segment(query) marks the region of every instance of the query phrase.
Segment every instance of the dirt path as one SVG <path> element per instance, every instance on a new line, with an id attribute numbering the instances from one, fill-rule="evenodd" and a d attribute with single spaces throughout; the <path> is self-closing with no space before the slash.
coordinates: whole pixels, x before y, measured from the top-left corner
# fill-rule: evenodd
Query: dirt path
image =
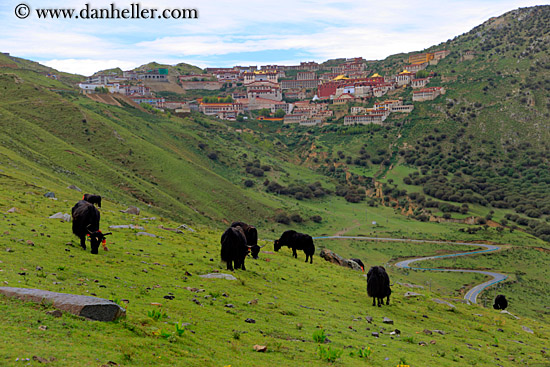
<path id="1" fill-rule="evenodd" d="M 341 231 L 336 232 L 335 236 L 342 236 L 352 230 L 360 226 L 361 225 L 359 221 L 355 220 L 353 221 L 354 225 L 350 227 L 342 229 Z"/>

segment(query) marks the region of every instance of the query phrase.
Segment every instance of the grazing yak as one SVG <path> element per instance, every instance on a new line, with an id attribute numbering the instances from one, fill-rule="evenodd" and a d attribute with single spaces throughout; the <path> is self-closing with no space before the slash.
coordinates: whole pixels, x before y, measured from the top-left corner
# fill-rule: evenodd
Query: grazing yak
<path id="1" fill-rule="evenodd" d="M 303 250 L 306 255 L 306 259 L 305 262 L 307 262 L 309 257 L 311 265 L 315 251 L 315 248 L 312 237 L 309 235 L 297 232 L 293 230 L 286 230 L 282 235 L 279 240 L 275 240 L 274 245 L 274 249 L 277 253 L 282 246 L 286 246 L 292 248 L 294 257 L 297 258 L 297 250 Z"/>
<path id="2" fill-rule="evenodd" d="M 250 249 L 247 243 L 246 236 L 241 226 L 229 227 L 221 236 L 221 260 L 227 263 L 227 270 L 241 269 L 245 271 L 245 259 Z"/>
<path id="3" fill-rule="evenodd" d="M 508 302 L 505 296 L 503 295 L 497 295 L 494 301 L 493 308 L 499 310 L 504 310 L 507 308 L 508 304 Z"/>
<path id="4" fill-rule="evenodd" d="M 352 258 L 348 259 L 351 260 L 357 263 L 361 268 L 364 273 L 364 265 L 362 261 L 360 259 L 356 258 Z"/>
<path id="5" fill-rule="evenodd" d="M 367 274 L 367 292 L 369 297 L 373 297 L 373 306 L 375 306 L 375 300 L 377 300 L 378 307 L 384 304 L 383 298 L 387 296 L 386 304 L 389 305 L 389 300 L 391 292 L 390 286 L 390 282 L 389 277 L 384 267 L 380 266 L 371 267 Z"/>
<path id="6" fill-rule="evenodd" d="M 86 201 L 90 203 L 95 204 L 100 208 L 101 208 L 101 199 L 102 199 L 100 195 L 86 194 L 84 194 L 82 200 Z"/>
<path id="7" fill-rule="evenodd" d="M 107 233 L 103 234 L 99 229 L 100 215 L 99 210 L 94 205 L 87 201 L 79 200 L 72 209 L 72 230 L 75 235 L 80 238 L 81 247 L 86 251 L 86 236 L 89 236 L 91 241 L 91 254 L 98 254 L 98 250 L 100 243 L 106 243 L 105 236 L 112 233 Z"/>
<path id="8" fill-rule="evenodd" d="M 236 227 L 238 226 L 242 228 L 245 234 L 247 242 L 247 246 L 250 247 L 250 253 L 254 259 L 258 259 L 258 255 L 260 251 L 261 247 L 257 244 L 258 240 L 258 234 L 257 230 L 254 226 L 246 224 L 247 223 L 237 221 L 232 223 L 230 227 Z"/>

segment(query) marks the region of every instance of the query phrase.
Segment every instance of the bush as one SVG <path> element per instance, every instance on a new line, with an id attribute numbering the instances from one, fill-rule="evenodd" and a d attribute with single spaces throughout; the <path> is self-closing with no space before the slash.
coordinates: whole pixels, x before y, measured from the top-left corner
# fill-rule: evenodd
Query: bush
<path id="1" fill-rule="evenodd" d="M 528 217 L 533 218 L 540 218 L 542 214 L 542 213 L 540 210 L 536 209 L 529 209 L 525 211 L 525 213 Z"/>
<path id="2" fill-rule="evenodd" d="M 287 225 L 290 224 L 290 219 L 287 215 L 283 213 L 280 213 L 276 215 L 275 220 L 276 222 Z"/>
<path id="3" fill-rule="evenodd" d="M 256 177 L 263 177 L 264 175 L 264 171 L 262 169 L 256 168 L 252 168 L 252 169 L 251 173 Z"/>
<path id="4" fill-rule="evenodd" d="M 322 221 L 322 217 L 318 215 L 315 215 L 310 218 L 313 222 L 317 223 L 321 223 Z"/>
<path id="5" fill-rule="evenodd" d="M 429 221 L 429 216 L 428 216 L 425 214 L 421 214 L 417 216 L 417 219 L 423 222 L 425 222 Z"/>
<path id="6" fill-rule="evenodd" d="M 303 222 L 303 218 L 298 214 L 292 214 L 290 218 L 293 221 L 297 223 L 301 223 Z"/>
<path id="7" fill-rule="evenodd" d="M 250 180 L 245 180 L 244 182 L 244 186 L 246 187 L 250 187 L 254 186 L 254 181 Z"/>
<path id="8" fill-rule="evenodd" d="M 345 196 L 345 200 L 351 203 L 358 203 L 361 201 L 361 197 L 360 196 L 353 193 L 349 193 Z"/>
<path id="9" fill-rule="evenodd" d="M 270 192 L 281 194 L 282 194 L 287 191 L 286 190 L 283 186 L 274 181 L 271 181 L 267 186 L 267 191 Z"/>
<path id="10" fill-rule="evenodd" d="M 217 160 L 218 158 L 218 157 L 217 153 L 213 152 L 211 152 L 206 156 L 212 160 Z"/>

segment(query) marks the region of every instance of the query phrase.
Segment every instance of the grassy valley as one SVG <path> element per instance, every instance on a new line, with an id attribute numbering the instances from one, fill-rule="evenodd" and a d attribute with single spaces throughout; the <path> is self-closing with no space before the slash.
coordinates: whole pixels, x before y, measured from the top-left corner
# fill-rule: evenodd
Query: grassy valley
<path id="1" fill-rule="evenodd" d="M 90 322 L 65 313 L 60 319 L 47 314 L 52 305 L 37 305 L 0 297 L 0 333 L 6 342 L 0 353 L 0 365 L 40 364 L 40 358 L 59 366 L 143 365 L 228 366 L 294 366 L 335 364 L 385 366 L 548 365 L 548 313 L 550 216 L 549 71 L 547 54 L 550 6 L 520 9 L 488 21 L 469 32 L 424 51 L 449 49 L 449 56 L 427 70 L 434 73 L 430 85 L 444 86 L 447 92 L 433 101 L 417 102 L 411 115 L 393 116 L 382 126 L 344 126 L 339 120 L 319 127 L 290 126 L 266 121 L 229 122 L 194 113 L 186 117 L 145 110 L 123 98 L 105 95 L 110 104 L 79 94 L 76 84 L 82 77 L 61 73 L 33 62 L 0 54 L 0 285 L 38 288 L 59 292 L 92 295 L 113 300 L 127 309 L 127 318 L 111 323 Z M 392 264 L 407 258 L 468 250 L 472 247 L 401 242 L 317 239 L 314 265 L 305 264 L 303 252 L 295 260 L 286 248 L 275 254 L 271 242 L 289 228 L 317 236 L 340 235 L 495 243 L 503 245 L 498 253 L 424 262 L 421 266 L 495 270 L 509 275 L 505 282 L 482 293 L 477 306 L 463 303 L 464 292 L 486 279 L 480 274 L 401 270 Z M 67 222 L 47 218 L 58 212 L 68 213 L 83 191 L 103 196 L 101 230 L 113 225 L 135 224 L 144 229 L 113 229 L 106 250 L 95 256 L 81 250 Z M 246 260 L 247 271 L 234 271 L 237 280 L 205 279 L 198 275 L 227 271 L 219 256 L 221 232 L 235 219 L 256 225 L 262 245 L 267 244 L 258 261 Z M 365 274 L 325 262 L 317 255 L 323 246 L 347 258 L 360 257 L 367 267 L 385 264 L 393 283 L 391 305 L 377 308 L 367 299 Z M 408 55 L 402 54 L 369 63 L 369 68 L 381 74 L 400 72 L 407 63 Z M 511 316 L 491 309 L 495 293 L 507 294 Z M 170 73 L 201 73 L 198 68 L 183 63 L 174 66 Z M 412 88 L 402 88 L 393 95 L 411 101 Z M 120 212 L 133 204 L 143 211 L 137 216 Z M 184 224 L 197 231 L 166 231 Z M 268 347 L 265 353 L 253 351 L 256 344 Z M 55 192 L 56 199 L 43 197 L 46 192 Z M 421 293 L 416 297 L 405 297 L 409 291 Z M 385 316 L 395 323 L 382 323 Z"/>

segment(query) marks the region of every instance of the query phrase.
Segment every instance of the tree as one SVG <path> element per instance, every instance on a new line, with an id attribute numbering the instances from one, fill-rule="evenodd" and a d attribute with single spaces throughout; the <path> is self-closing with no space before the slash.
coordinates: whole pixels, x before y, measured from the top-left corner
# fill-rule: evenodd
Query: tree
<path id="1" fill-rule="evenodd" d="M 277 109 L 275 112 L 274 116 L 278 118 L 281 118 L 285 116 L 285 112 L 281 109 Z"/>
<path id="2" fill-rule="evenodd" d="M 265 117 L 269 117 L 270 115 L 270 110 L 266 108 L 264 108 L 259 111 L 259 115 Z"/>
<path id="3" fill-rule="evenodd" d="M 425 78 L 429 76 L 429 75 L 428 71 L 424 70 L 421 70 L 416 73 L 416 78 Z"/>

